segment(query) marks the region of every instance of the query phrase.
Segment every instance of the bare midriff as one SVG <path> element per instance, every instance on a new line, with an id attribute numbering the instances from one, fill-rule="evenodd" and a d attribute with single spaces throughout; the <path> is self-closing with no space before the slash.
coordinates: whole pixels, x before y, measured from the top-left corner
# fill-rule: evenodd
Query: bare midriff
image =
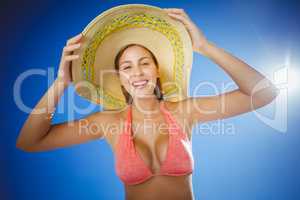
<path id="1" fill-rule="evenodd" d="M 192 179 L 191 175 L 185 175 L 183 176 L 155 176 L 143 183 L 135 185 L 125 185 L 125 194 L 126 200 L 156 200 L 160 199 L 167 200 L 193 200 Z"/>

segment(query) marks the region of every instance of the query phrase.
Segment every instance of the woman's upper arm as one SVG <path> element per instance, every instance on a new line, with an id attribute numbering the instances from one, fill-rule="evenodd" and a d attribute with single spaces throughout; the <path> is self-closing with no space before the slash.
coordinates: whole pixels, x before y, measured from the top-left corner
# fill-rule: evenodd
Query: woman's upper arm
<path id="1" fill-rule="evenodd" d="M 219 95 L 206 97 L 192 97 L 186 100 L 186 105 L 190 114 L 191 119 L 192 123 L 202 122 L 209 121 L 226 118 L 241 114 L 258 108 L 270 103 L 273 99 L 268 98 L 262 99 L 255 98 L 255 95 L 260 95 L 258 94 L 253 95 L 252 97 L 243 93 L 238 89 L 233 91 L 227 92 Z"/>
<path id="2" fill-rule="evenodd" d="M 92 140 L 105 137 L 105 133 L 103 127 L 110 122 L 111 115 L 103 112 L 98 112 L 89 115 L 86 118 L 64 123 L 52 125 L 48 133 L 38 142 L 30 147 L 27 151 L 42 151 L 49 150 L 69 146 L 86 142 Z"/>

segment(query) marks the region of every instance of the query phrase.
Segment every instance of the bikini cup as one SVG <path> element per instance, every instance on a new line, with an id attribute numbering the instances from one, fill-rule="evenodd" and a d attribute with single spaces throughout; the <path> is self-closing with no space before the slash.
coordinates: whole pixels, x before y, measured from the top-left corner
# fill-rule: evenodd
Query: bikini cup
<path id="1" fill-rule="evenodd" d="M 160 108 L 162 111 L 165 119 L 169 125 L 168 133 L 169 133 L 167 152 L 166 156 L 161 165 L 158 173 L 154 174 L 150 168 L 146 164 L 142 159 L 140 155 L 136 150 L 131 132 L 132 123 L 132 105 L 129 106 L 125 128 L 124 132 L 120 136 L 116 148 L 115 165 L 116 173 L 125 184 L 130 185 L 138 184 L 148 180 L 153 176 L 163 175 L 172 176 L 179 176 L 186 175 L 192 173 L 194 166 L 194 162 L 193 157 L 191 151 L 191 144 L 188 138 L 186 133 L 183 132 L 181 128 L 172 116 L 170 112 L 164 107 L 163 103 L 160 103 Z"/>

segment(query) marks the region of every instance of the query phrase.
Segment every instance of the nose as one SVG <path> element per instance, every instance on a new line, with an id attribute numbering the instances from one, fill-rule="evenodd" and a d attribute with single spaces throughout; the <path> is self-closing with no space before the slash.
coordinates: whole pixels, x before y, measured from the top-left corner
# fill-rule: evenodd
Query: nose
<path id="1" fill-rule="evenodd" d="M 141 67 L 137 66 L 133 67 L 133 75 L 141 75 L 142 74 L 142 70 Z"/>

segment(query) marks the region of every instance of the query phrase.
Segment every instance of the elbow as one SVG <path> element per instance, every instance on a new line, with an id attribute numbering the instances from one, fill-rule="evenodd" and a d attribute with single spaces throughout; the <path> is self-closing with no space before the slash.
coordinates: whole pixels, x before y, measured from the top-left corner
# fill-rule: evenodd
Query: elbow
<path id="1" fill-rule="evenodd" d="M 20 136 L 17 138 L 17 140 L 15 146 L 17 149 L 24 151 L 26 151 L 26 149 L 24 143 L 24 141 L 23 143 L 21 139 Z M 22 134 L 18 134 L 20 135 Z"/>
<path id="2" fill-rule="evenodd" d="M 31 148 L 27 145 L 24 145 L 24 144 L 18 141 L 16 143 L 16 148 L 25 152 L 33 152 L 29 149 Z"/>
<path id="3" fill-rule="evenodd" d="M 31 146 L 20 145 L 16 144 L 16 148 L 22 151 L 30 153 L 37 152 L 39 151 L 37 150 L 35 148 L 31 148 L 33 147 Z"/>
<path id="4" fill-rule="evenodd" d="M 272 87 L 268 89 L 267 93 L 266 94 L 266 105 L 272 102 L 276 99 L 279 94 L 280 90 L 273 85 L 272 86 Z"/>
<path id="5" fill-rule="evenodd" d="M 28 148 L 24 145 L 18 142 L 16 142 L 16 148 L 25 152 L 28 152 Z"/>
<path id="6" fill-rule="evenodd" d="M 274 101 L 276 99 L 280 92 L 280 89 L 275 86 L 271 81 L 270 84 L 270 85 L 267 89 L 267 93 L 269 94 L 267 94 L 269 101 L 268 103 L 270 103 Z"/>
<path id="7" fill-rule="evenodd" d="M 265 78 L 265 79 L 262 80 L 256 83 L 255 85 L 252 89 L 250 93 L 251 95 L 252 103 L 256 104 L 255 108 L 256 107 L 261 107 L 269 104 L 275 100 L 278 95 L 279 95 L 280 91 L 272 82 Z"/>
<path id="8" fill-rule="evenodd" d="M 15 145 L 17 149 L 21 150 L 25 152 L 37 152 L 36 148 L 33 147 L 35 146 L 31 144 L 27 144 L 19 139 L 16 141 L 16 145 Z"/>
<path id="9" fill-rule="evenodd" d="M 280 90 L 274 86 L 271 87 L 266 89 L 258 95 L 254 95 L 252 98 L 252 102 L 254 105 L 254 107 L 259 108 L 267 105 L 271 103 L 276 99 L 280 92 Z"/>

